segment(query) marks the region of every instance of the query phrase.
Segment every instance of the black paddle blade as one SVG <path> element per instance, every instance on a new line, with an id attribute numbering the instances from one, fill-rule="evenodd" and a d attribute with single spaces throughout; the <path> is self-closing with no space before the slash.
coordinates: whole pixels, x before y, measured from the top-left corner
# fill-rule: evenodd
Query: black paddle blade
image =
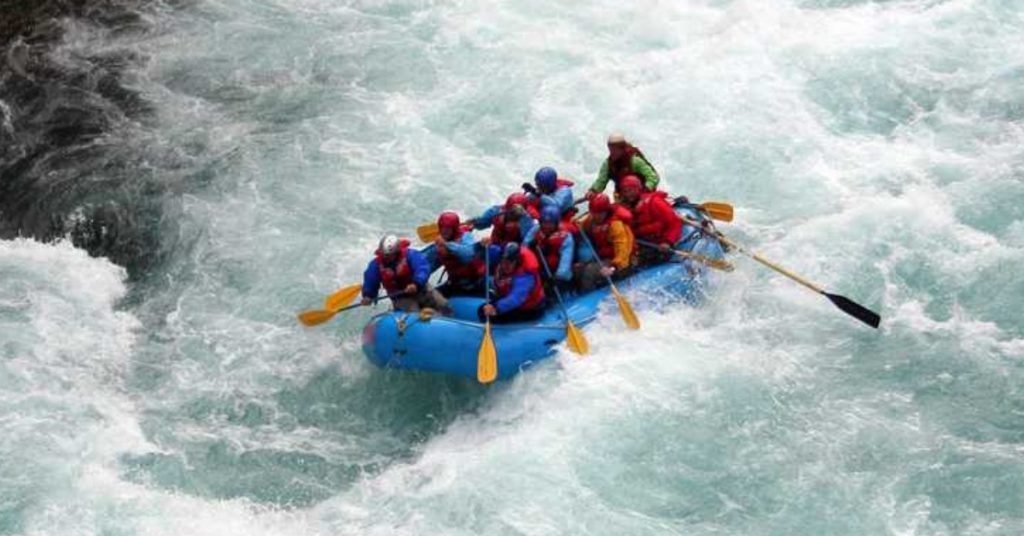
<path id="1" fill-rule="evenodd" d="M 822 293 L 837 307 L 849 315 L 854 317 L 868 325 L 877 329 L 880 323 L 880 316 L 876 313 L 853 301 L 843 296 L 824 292 Z"/>

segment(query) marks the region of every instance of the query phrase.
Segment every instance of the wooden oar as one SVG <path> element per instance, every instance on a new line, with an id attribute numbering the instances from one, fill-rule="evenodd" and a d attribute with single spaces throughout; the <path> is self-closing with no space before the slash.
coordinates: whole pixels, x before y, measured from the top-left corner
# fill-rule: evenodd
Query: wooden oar
<path id="1" fill-rule="evenodd" d="M 307 326 L 314 326 L 325 322 L 331 319 L 334 315 L 343 310 L 347 310 L 346 305 L 359 296 L 362 288 L 361 284 L 356 284 L 340 289 L 333 293 L 325 299 L 325 310 L 312 310 L 303 312 L 298 315 L 300 322 Z"/>
<path id="2" fill-rule="evenodd" d="M 880 315 L 844 296 L 827 292 L 821 287 L 777 264 L 755 253 L 732 241 L 719 231 L 718 238 L 726 245 L 750 257 L 765 266 L 785 276 L 811 290 L 828 298 L 834 305 L 845 313 L 876 329 L 880 326 Z"/>
<path id="3" fill-rule="evenodd" d="M 605 276 L 619 307 L 620 313 L 626 326 L 630 329 L 636 330 L 640 329 L 640 322 L 636 314 L 631 306 L 624 296 L 620 293 L 610 276 Z M 596 250 L 587 236 L 585 231 L 581 229 L 580 235 L 584 240 L 597 262 L 603 266 L 603 264 Z"/>
<path id="4" fill-rule="evenodd" d="M 734 266 L 726 260 L 713 258 L 703 255 L 681 250 L 671 249 L 669 252 L 682 258 L 686 258 L 718 270 L 729 272 L 734 271 Z M 654 249 L 661 249 L 658 245 L 648 241 L 636 239 L 636 242 L 646 247 Z"/>
<path id="5" fill-rule="evenodd" d="M 551 283 L 557 299 L 565 317 L 566 323 L 567 341 L 569 349 L 583 357 L 589 353 L 589 346 L 588 342 L 582 333 L 574 324 L 570 318 L 568 310 L 561 295 L 560 291 L 557 287 L 557 282 L 553 275 L 545 257 L 539 247 L 537 246 L 536 253 Z"/>
<path id="6" fill-rule="evenodd" d="M 485 329 L 483 338 L 478 353 L 478 361 L 477 376 L 478 382 L 485 384 L 493 382 L 497 377 L 497 355 L 491 332 L 491 324 L 490 317 L 485 315 Z M 486 267 L 484 292 L 485 296 L 485 304 L 490 304 L 490 276 L 489 247 L 485 245 L 485 263 Z"/>

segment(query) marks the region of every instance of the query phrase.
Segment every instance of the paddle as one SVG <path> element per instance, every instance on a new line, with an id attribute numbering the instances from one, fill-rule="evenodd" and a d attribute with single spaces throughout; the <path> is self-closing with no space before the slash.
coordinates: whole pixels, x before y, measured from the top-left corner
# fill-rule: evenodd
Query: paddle
<path id="1" fill-rule="evenodd" d="M 312 310 L 303 312 L 298 315 L 300 322 L 307 326 L 314 326 L 325 322 L 331 319 L 336 313 L 349 309 L 345 305 L 349 303 L 359 295 L 362 288 L 361 284 L 355 284 L 338 290 L 325 298 L 325 310 Z"/>
<path id="2" fill-rule="evenodd" d="M 557 299 L 565 317 L 566 321 L 567 340 L 570 350 L 582 356 L 589 354 L 589 346 L 588 342 L 582 333 L 574 324 L 570 319 L 568 310 L 557 286 L 557 282 L 552 273 L 546 259 L 538 245 L 537 250 L 537 255 L 547 275 L 550 280 Z"/>
<path id="3" fill-rule="evenodd" d="M 300 322 L 309 327 L 321 324 L 333 318 L 336 314 L 363 306 L 363 303 L 355 303 L 350 305 L 336 309 L 328 310 L 312 310 L 303 312 L 298 315 Z M 396 298 L 405 294 L 404 292 L 393 293 L 377 297 L 372 300 L 374 304 L 380 300 L 386 298 Z"/>
<path id="4" fill-rule="evenodd" d="M 845 313 L 872 327 L 878 329 L 880 322 L 880 315 L 844 296 L 827 292 L 822 288 L 756 253 L 749 251 L 742 246 L 732 241 L 720 232 L 717 232 L 719 239 L 728 246 L 750 257 L 756 261 L 781 274 L 809 289 L 828 298 L 834 305 Z"/>
<path id="5" fill-rule="evenodd" d="M 730 272 L 734 270 L 734 265 L 723 259 L 715 259 L 707 256 L 686 251 L 672 249 L 670 252 L 680 257 L 690 259 L 715 269 Z M 659 245 L 643 240 L 636 239 L 636 242 L 646 247 L 654 249 L 660 249 Z"/>
<path id="6" fill-rule="evenodd" d="M 610 276 L 605 277 L 616 299 L 623 320 L 629 329 L 637 330 L 640 329 L 640 324 L 639 319 L 626 299 L 619 292 L 616 286 Z M 604 267 L 596 250 L 587 236 L 585 231 L 581 229 L 580 235 L 587 245 L 595 259 Z"/>
<path id="7" fill-rule="evenodd" d="M 479 382 L 485 384 L 493 382 L 497 376 L 497 355 L 491 332 L 491 323 L 490 318 L 488 315 L 485 320 L 485 329 L 483 338 L 478 353 L 478 357 L 477 378 Z M 489 259 L 490 255 L 489 246 L 485 246 L 485 263 L 486 267 L 484 292 L 485 296 L 485 304 L 490 304 L 490 264 Z"/>
<path id="8" fill-rule="evenodd" d="M 712 201 L 699 204 L 692 203 L 687 200 L 685 196 L 674 198 L 673 203 L 674 206 L 687 206 L 695 208 L 708 215 L 713 219 L 727 222 L 731 222 L 734 217 L 734 208 L 730 203 Z"/>

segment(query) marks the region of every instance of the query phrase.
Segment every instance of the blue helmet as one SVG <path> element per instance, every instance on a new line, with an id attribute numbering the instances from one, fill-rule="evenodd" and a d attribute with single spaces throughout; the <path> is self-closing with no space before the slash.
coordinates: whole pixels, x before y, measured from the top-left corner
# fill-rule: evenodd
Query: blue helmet
<path id="1" fill-rule="evenodd" d="M 501 255 L 501 260 L 505 261 L 509 261 L 518 262 L 520 254 L 520 247 L 518 243 L 514 242 L 510 242 L 505 245 Z"/>
<path id="2" fill-rule="evenodd" d="M 561 214 L 560 210 L 555 206 L 549 205 L 544 207 L 541 211 L 540 216 L 540 221 L 543 225 L 543 223 L 557 223 L 561 218 Z"/>
<path id="3" fill-rule="evenodd" d="M 543 167 L 537 171 L 534 178 L 536 186 L 543 192 L 550 192 L 555 189 L 557 182 L 558 175 L 556 170 L 551 167 Z"/>

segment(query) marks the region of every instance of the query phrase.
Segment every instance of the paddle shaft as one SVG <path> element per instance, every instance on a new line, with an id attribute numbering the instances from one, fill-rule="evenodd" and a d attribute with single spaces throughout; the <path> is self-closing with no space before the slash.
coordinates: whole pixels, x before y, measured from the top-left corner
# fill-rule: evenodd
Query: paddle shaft
<path id="1" fill-rule="evenodd" d="M 673 248 L 669 251 L 674 255 L 692 260 L 699 263 L 718 269 L 726 271 L 732 271 L 732 267 L 725 260 L 711 258 L 706 256 L 687 251 L 678 250 Z M 655 249 L 660 249 L 660 245 L 644 240 L 637 239 L 636 242 L 643 246 Z"/>
<path id="2" fill-rule="evenodd" d="M 601 266 L 603 269 L 604 264 L 598 253 L 587 236 L 585 230 L 581 228 L 579 234 L 588 247 L 595 259 Z M 611 277 L 606 275 L 604 276 L 615 294 L 619 293 Z"/>
<path id="3" fill-rule="evenodd" d="M 757 253 L 748 250 L 742 246 L 734 242 L 719 232 L 718 237 L 724 244 L 744 254 L 758 262 L 783 275 L 813 291 L 820 294 L 826 294 L 826 291 L 821 287 L 777 264 L 763 257 Z"/>
<path id="4" fill-rule="evenodd" d="M 557 286 L 557 281 L 552 273 L 545 257 L 539 245 L 535 245 L 536 253 L 545 272 L 552 284 L 552 289 L 554 290 L 556 297 L 565 317 L 568 323 L 570 320 L 568 311 L 561 294 Z"/>

